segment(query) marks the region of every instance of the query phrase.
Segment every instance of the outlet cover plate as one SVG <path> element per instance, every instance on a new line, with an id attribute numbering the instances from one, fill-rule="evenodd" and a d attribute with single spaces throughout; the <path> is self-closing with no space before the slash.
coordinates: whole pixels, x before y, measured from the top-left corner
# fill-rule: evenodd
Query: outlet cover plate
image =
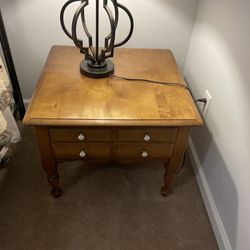
<path id="1" fill-rule="evenodd" d="M 211 106 L 212 97 L 209 91 L 207 90 L 205 90 L 205 92 L 204 97 L 205 97 L 207 101 L 205 105 L 204 106 L 203 111 L 202 109 L 202 114 L 203 118 L 205 118 L 209 110 L 210 104 Z"/>

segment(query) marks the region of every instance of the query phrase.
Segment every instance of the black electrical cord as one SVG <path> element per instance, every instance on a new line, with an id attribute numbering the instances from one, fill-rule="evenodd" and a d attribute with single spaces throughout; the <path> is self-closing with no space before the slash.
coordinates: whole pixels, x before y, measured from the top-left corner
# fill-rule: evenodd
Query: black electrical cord
<path id="1" fill-rule="evenodd" d="M 191 91 L 189 87 L 180 83 L 172 82 L 164 82 L 155 80 L 139 78 L 132 78 L 115 75 L 110 75 L 110 77 L 124 80 L 133 81 L 141 81 L 150 83 L 154 83 L 164 85 L 168 85 L 180 87 L 188 90 L 193 98 L 192 92 Z M 175 174 L 178 175 L 181 171 L 183 168 L 185 164 L 186 157 L 187 151 L 185 151 L 180 168 L 177 170 Z M 194 101 L 197 102 L 201 102 L 205 103 L 207 102 L 206 98 L 201 98 Z"/>
<path id="2" fill-rule="evenodd" d="M 187 86 L 180 83 L 172 82 L 166 82 L 154 80 L 141 78 L 132 78 L 126 77 L 115 75 L 110 75 L 110 77 L 124 80 L 133 81 L 141 81 L 150 83 L 154 83 L 164 85 L 170 85 L 179 87 L 187 89 L 191 94 L 191 90 Z"/>
<path id="3" fill-rule="evenodd" d="M 200 98 L 196 100 L 195 99 L 195 103 L 200 102 L 206 104 L 207 103 L 207 99 L 205 98 Z"/>
<path id="4" fill-rule="evenodd" d="M 179 168 L 176 172 L 175 174 L 178 175 L 179 175 L 179 174 L 184 167 L 187 156 L 187 150 L 186 150 L 183 156 L 182 162 L 180 167 Z"/>

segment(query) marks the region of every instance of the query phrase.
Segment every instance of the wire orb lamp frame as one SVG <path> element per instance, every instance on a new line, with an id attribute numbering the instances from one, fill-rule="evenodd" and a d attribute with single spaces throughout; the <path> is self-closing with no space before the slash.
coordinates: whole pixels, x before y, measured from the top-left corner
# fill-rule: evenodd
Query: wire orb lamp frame
<path id="1" fill-rule="evenodd" d="M 104 0 L 103 1 L 103 7 L 108 17 L 111 32 L 105 37 L 104 43 L 104 47 L 100 49 L 99 40 L 99 31 L 100 25 L 99 20 L 100 4 L 99 6 L 100 0 L 96 0 L 95 11 L 96 16 L 95 17 L 96 21 L 95 48 L 93 45 L 93 38 L 87 27 L 86 22 L 85 9 L 89 4 L 89 0 L 68 0 L 63 6 L 61 10 L 60 16 L 60 20 L 62 28 L 66 35 L 71 39 L 72 39 L 76 47 L 80 49 L 80 52 L 84 54 L 85 58 L 80 64 L 80 69 L 81 73 L 89 77 L 99 78 L 107 76 L 113 74 L 114 70 L 114 65 L 112 61 L 107 59 L 114 56 L 114 48 L 119 47 L 123 45 L 131 38 L 134 28 L 134 23 L 132 15 L 128 9 L 124 6 L 117 2 L 117 0 L 109 0 L 113 4 L 114 10 L 114 15 L 108 5 L 108 0 Z M 130 27 L 129 32 L 125 39 L 119 43 L 115 43 L 116 34 L 116 30 L 118 25 L 119 17 L 119 9 L 123 10 L 128 16 L 130 23 Z M 66 28 L 64 18 L 66 9 L 70 5 L 75 2 L 81 2 L 74 14 L 71 25 L 71 32 Z M 88 42 L 88 46 L 84 46 L 83 41 L 78 38 L 77 31 L 77 25 L 80 17 L 81 18 L 82 26 L 87 37 Z"/>

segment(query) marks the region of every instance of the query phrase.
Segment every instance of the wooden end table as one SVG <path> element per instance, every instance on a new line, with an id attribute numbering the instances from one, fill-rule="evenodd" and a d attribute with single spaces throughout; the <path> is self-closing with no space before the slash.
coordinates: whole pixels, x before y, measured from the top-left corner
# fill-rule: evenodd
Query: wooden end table
<path id="1" fill-rule="evenodd" d="M 191 128 L 203 124 L 202 120 L 188 90 L 181 86 L 166 85 L 139 81 L 129 81 L 114 77 L 99 79 L 88 78 L 80 74 L 79 67 L 82 56 L 76 48 L 69 46 L 54 46 L 51 50 L 35 90 L 30 104 L 24 119 L 25 124 L 34 126 L 44 170 L 47 174 L 48 181 L 51 186 L 51 192 L 54 197 L 60 196 L 62 191 L 59 185 L 59 177 L 57 169 L 57 163 L 65 161 L 82 160 L 98 162 L 116 161 L 122 163 L 157 160 L 165 163 L 166 169 L 164 177 L 164 184 L 161 190 L 162 195 L 168 194 L 176 172 L 180 166 L 186 149 Z M 171 51 L 156 49 L 116 49 L 113 60 L 115 64 L 115 75 L 131 78 L 140 78 L 186 85 L 178 69 Z"/>

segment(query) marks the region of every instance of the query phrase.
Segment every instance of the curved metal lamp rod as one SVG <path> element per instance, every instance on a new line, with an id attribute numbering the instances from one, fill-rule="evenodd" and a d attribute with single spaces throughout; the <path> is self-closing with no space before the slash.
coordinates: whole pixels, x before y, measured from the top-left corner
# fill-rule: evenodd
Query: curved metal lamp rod
<path id="1" fill-rule="evenodd" d="M 108 0 L 103 0 L 103 7 L 108 17 L 110 25 L 110 33 L 105 37 L 104 42 L 104 47 L 99 53 L 99 0 L 96 0 L 96 45 L 94 49 L 93 44 L 93 38 L 88 29 L 86 24 L 85 13 L 85 9 L 89 4 L 89 0 L 68 0 L 63 6 L 61 10 L 60 16 L 60 20 L 62 28 L 66 35 L 71 39 L 72 39 L 76 47 L 80 49 L 80 52 L 85 55 L 85 60 L 81 64 L 81 72 L 86 75 L 92 77 L 101 77 L 106 76 L 114 71 L 114 67 L 113 63 L 106 58 L 113 57 L 115 47 L 119 47 L 123 45 L 131 38 L 134 28 L 134 23 L 132 15 L 128 9 L 124 6 L 117 2 L 117 0 L 110 0 L 114 7 L 114 16 L 108 5 Z M 119 9 L 123 10 L 128 16 L 130 24 L 129 32 L 125 39 L 119 43 L 115 43 L 116 34 L 116 30 L 118 25 L 119 17 Z M 81 2 L 74 14 L 72 21 L 71 28 L 71 34 L 66 27 L 64 16 L 65 16 L 65 12 L 69 5 L 73 3 L 79 1 Z M 77 31 L 77 25 L 80 15 L 83 28 L 88 40 L 88 46 L 83 46 L 83 41 L 78 38 Z"/>

